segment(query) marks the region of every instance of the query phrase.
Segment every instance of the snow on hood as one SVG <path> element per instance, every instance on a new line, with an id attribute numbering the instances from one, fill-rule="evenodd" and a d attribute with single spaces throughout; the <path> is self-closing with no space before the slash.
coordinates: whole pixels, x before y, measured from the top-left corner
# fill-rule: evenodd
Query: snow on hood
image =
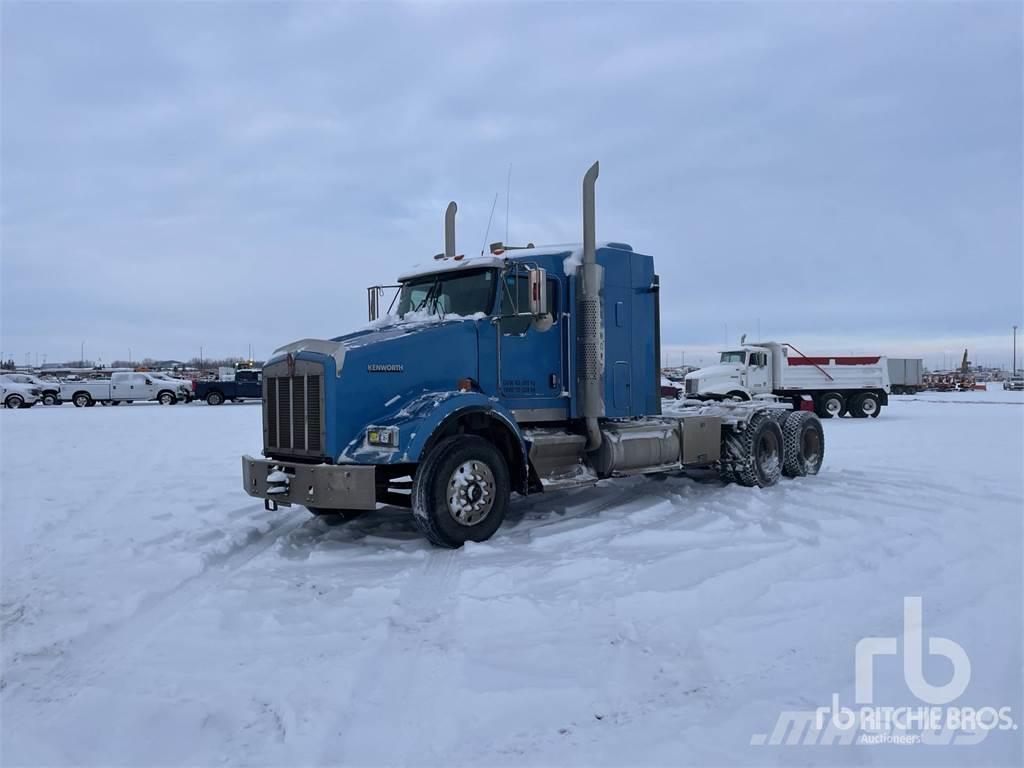
<path id="1" fill-rule="evenodd" d="M 278 358 L 289 354 L 293 355 L 306 351 L 333 357 L 335 361 L 336 375 L 340 376 L 344 361 L 346 348 L 344 344 L 336 340 L 330 340 L 307 338 L 285 345 L 275 350 L 267 364 L 271 363 Z"/>
<path id="2" fill-rule="evenodd" d="M 721 363 L 705 367 L 689 373 L 685 376 L 686 381 L 692 380 L 716 378 L 730 378 L 741 372 L 742 368 L 739 364 L 721 364 Z"/>
<path id="3" fill-rule="evenodd" d="M 479 312 L 468 315 L 460 315 L 452 313 L 439 313 L 426 310 L 420 310 L 407 313 L 403 316 L 392 314 L 385 315 L 369 323 L 358 330 L 363 331 L 375 331 L 400 326 L 418 326 L 448 322 L 460 322 L 481 320 L 487 317 L 485 313 Z"/>

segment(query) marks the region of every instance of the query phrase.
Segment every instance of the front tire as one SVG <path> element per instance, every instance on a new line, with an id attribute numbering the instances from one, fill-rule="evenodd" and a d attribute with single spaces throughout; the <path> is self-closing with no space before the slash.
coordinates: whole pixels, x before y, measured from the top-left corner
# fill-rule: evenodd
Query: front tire
<path id="1" fill-rule="evenodd" d="M 52 393 L 47 393 L 43 395 L 42 401 L 43 405 L 50 406 L 59 404 L 59 401 L 56 395 Z"/>
<path id="2" fill-rule="evenodd" d="M 511 487 L 509 473 L 505 460 L 493 444 L 481 437 L 473 435 L 459 435 L 446 438 L 436 445 L 417 469 L 414 480 L 412 505 L 414 522 L 428 540 L 438 546 L 456 548 L 468 541 L 484 541 L 493 536 L 503 522 L 510 500 Z"/>
<path id="3" fill-rule="evenodd" d="M 788 414 L 782 426 L 785 448 L 785 459 L 783 465 L 783 474 L 788 477 L 799 477 L 818 474 L 824 458 L 824 433 L 819 419 L 812 413 L 805 411 L 798 411 Z"/>
<path id="4" fill-rule="evenodd" d="M 215 391 L 209 393 L 206 398 L 207 404 L 212 405 L 221 405 L 224 401 L 224 396 L 219 392 Z"/>
<path id="5" fill-rule="evenodd" d="M 172 405 L 177 402 L 177 398 L 173 393 L 164 391 L 160 393 L 158 397 L 160 404 L 165 405 Z"/>
<path id="6" fill-rule="evenodd" d="M 73 402 L 76 407 L 86 407 L 93 404 L 92 398 L 86 393 L 78 393 L 73 397 Z"/>

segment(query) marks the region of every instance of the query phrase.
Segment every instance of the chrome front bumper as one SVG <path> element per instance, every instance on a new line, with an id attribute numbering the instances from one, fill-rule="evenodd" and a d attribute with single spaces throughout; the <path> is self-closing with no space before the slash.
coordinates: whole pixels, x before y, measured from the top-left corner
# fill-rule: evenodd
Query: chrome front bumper
<path id="1" fill-rule="evenodd" d="M 272 504 L 285 506 L 295 504 L 323 509 L 372 510 L 376 508 L 375 466 L 369 465 L 338 465 L 293 463 L 242 456 L 243 488 L 251 496 L 264 499 L 268 507 Z"/>

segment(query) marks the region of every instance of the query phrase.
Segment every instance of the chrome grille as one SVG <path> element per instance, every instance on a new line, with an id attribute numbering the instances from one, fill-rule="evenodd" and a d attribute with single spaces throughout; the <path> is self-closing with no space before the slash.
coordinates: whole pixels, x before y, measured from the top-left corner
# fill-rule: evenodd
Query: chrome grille
<path id="1" fill-rule="evenodd" d="M 270 456 L 322 457 L 324 440 L 323 429 L 323 366 L 309 361 L 294 361 L 292 376 L 285 363 L 278 363 L 264 369 L 264 454 Z"/>

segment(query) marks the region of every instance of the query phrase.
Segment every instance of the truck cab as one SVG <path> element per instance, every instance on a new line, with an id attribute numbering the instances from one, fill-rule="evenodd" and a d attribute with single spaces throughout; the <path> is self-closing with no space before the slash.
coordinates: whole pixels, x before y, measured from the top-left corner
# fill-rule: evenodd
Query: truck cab
<path id="1" fill-rule="evenodd" d="M 687 374 L 685 378 L 685 391 L 687 395 L 713 398 L 736 398 L 742 400 L 750 400 L 753 396 L 773 393 L 772 359 L 774 350 L 766 346 L 744 345 L 733 349 L 722 351 L 718 363 Z"/>

